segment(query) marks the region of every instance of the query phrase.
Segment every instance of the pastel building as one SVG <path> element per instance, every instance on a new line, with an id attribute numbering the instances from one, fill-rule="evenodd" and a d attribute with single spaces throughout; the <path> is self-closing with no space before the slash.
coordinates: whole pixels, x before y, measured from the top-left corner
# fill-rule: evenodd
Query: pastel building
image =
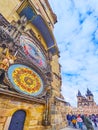
<path id="1" fill-rule="evenodd" d="M 65 102 L 63 97 L 61 93 L 61 85 L 62 81 L 61 76 L 61 67 L 58 61 L 59 57 L 59 52 L 55 38 L 53 32 L 54 25 L 57 21 L 57 17 L 53 12 L 48 1 L 49 0 L 1 0 L 0 3 L 0 130 L 47 130 L 45 129 L 52 130 L 58 130 L 66 126 L 65 117 L 66 112 L 65 109 Z"/>

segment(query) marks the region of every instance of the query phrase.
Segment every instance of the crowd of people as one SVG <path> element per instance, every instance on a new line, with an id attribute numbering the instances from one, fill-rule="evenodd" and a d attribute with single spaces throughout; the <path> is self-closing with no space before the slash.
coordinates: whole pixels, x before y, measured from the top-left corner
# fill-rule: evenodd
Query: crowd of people
<path id="1" fill-rule="evenodd" d="M 84 125 L 87 129 L 88 130 L 94 130 L 94 127 L 97 127 L 98 117 L 95 115 L 94 114 L 90 115 L 84 114 L 86 115 L 80 115 L 82 114 L 77 115 L 71 114 L 67 114 L 66 119 L 67 117 L 68 124 L 69 126 L 73 126 L 75 128 L 80 128 L 82 130 L 84 129 Z"/>

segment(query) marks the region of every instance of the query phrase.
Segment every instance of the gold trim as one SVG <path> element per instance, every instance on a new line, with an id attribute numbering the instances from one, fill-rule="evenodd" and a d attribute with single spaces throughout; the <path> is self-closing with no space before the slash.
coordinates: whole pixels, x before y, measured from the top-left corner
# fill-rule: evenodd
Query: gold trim
<path id="1" fill-rule="evenodd" d="M 21 4 L 16 11 L 18 14 L 22 11 L 25 7 L 30 6 L 36 15 L 37 15 L 33 5 L 29 0 L 24 0 Z"/>

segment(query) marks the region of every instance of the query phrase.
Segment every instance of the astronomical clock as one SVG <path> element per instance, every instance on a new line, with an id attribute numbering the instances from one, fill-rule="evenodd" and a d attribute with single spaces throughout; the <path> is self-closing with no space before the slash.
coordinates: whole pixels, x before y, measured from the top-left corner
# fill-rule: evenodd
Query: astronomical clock
<path id="1" fill-rule="evenodd" d="M 15 33 L 12 25 L 11 27 L 12 33 L 10 30 L 9 35 L 7 34 L 3 34 L 4 30 L 5 29 L 1 27 L 0 30 L 1 31 L 3 35 L 0 36 L 2 41 L 4 35 L 7 35 L 4 37 L 10 40 L 8 42 L 5 38 L 5 43 L 1 41 L 0 48 L 0 65 L 1 79 L 2 79 L 0 82 L 4 83 L 4 85 L 8 85 L 10 89 L 11 91 L 11 89 L 16 92 L 21 93 L 21 94 L 30 96 L 39 97 L 43 95 L 44 95 L 46 85 L 47 77 L 45 74 L 45 73 L 47 70 L 48 65 L 47 60 L 48 59 L 44 50 L 42 46 L 37 39 L 32 34 L 32 36 L 28 33 L 27 32 L 23 33 L 20 34 L 19 31 L 17 35 L 17 30 Z M 15 41 L 12 39 L 11 38 L 15 36 L 17 36 L 17 38 Z M 9 27 L 11 25 L 6 25 L 10 23 L 5 23 L 5 26 Z M 22 22 L 21 25 L 19 23 L 19 26 L 24 26 Z M 13 31 L 13 36 L 10 36 L 10 32 L 12 34 Z M 22 27 L 18 27 L 20 28 Z M 4 77 L 5 75 L 5 79 Z"/>
<path id="2" fill-rule="evenodd" d="M 38 66 L 38 67 L 43 69 L 47 67 L 46 60 L 46 59 L 42 51 L 39 47 L 40 46 L 36 45 L 35 41 L 32 40 L 29 36 L 23 35 L 21 36 L 20 37 L 20 45 L 22 46 L 23 50 L 24 53 L 27 58 L 34 64 Z"/>
<path id="3" fill-rule="evenodd" d="M 43 51 L 40 47 L 39 45 L 35 44 L 35 43 L 32 38 L 28 35 L 26 34 L 24 34 L 20 36 L 19 46 L 19 50 L 16 55 L 16 61 L 8 67 L 7 74 L 8 80 L 12 87 L 13 88 L 18 92 L 23 94 L 36 97 L 36 96 L 40 96 L 43 95 L 45 88 L 45 77 L 43 72 L 47 67 L 46 57 Z"/>

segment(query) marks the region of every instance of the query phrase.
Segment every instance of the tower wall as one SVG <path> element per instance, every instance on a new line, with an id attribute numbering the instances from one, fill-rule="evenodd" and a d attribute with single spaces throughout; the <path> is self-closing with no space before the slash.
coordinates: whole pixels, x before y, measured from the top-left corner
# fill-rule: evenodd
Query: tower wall
<path id="1" fill-rule="evenodd" d="M 56 130 L 58 130 L 66 125 L 64 119 L 65 111 L 65 106 L 64 102 L 60 101 L 60 100 L 56 103 L 55 96 L 63 99 L 61 92 L 61 77 L 60 72 L 61 74 L 60 66 L 58 62 L 59 54 L 57 45 L 53 33 L 54 24 L 57 21 L 56 16 L 53 12 L 47 0 L 23 0 L 25 1 L 19 0 L 5 0 L 0 2 L 0 59 L 0 71 L 3 70 L 5 75 L 0 81 L 0 130 L 8 130 L 11 123 L 14 118 L 16 120 L 14 116 L 16 112 L 21 111 L 25 111 L 26 115 L 25 122 L 24 120 L 23 126 L 24 130 L 43 130 L 47 129 L 49 130 L 54 129 L 54 125 Z M 6 46 L 5 50 L 3 50 L 4 43 Z M 17 120 L 15 125 L 20 125 Z"/>

